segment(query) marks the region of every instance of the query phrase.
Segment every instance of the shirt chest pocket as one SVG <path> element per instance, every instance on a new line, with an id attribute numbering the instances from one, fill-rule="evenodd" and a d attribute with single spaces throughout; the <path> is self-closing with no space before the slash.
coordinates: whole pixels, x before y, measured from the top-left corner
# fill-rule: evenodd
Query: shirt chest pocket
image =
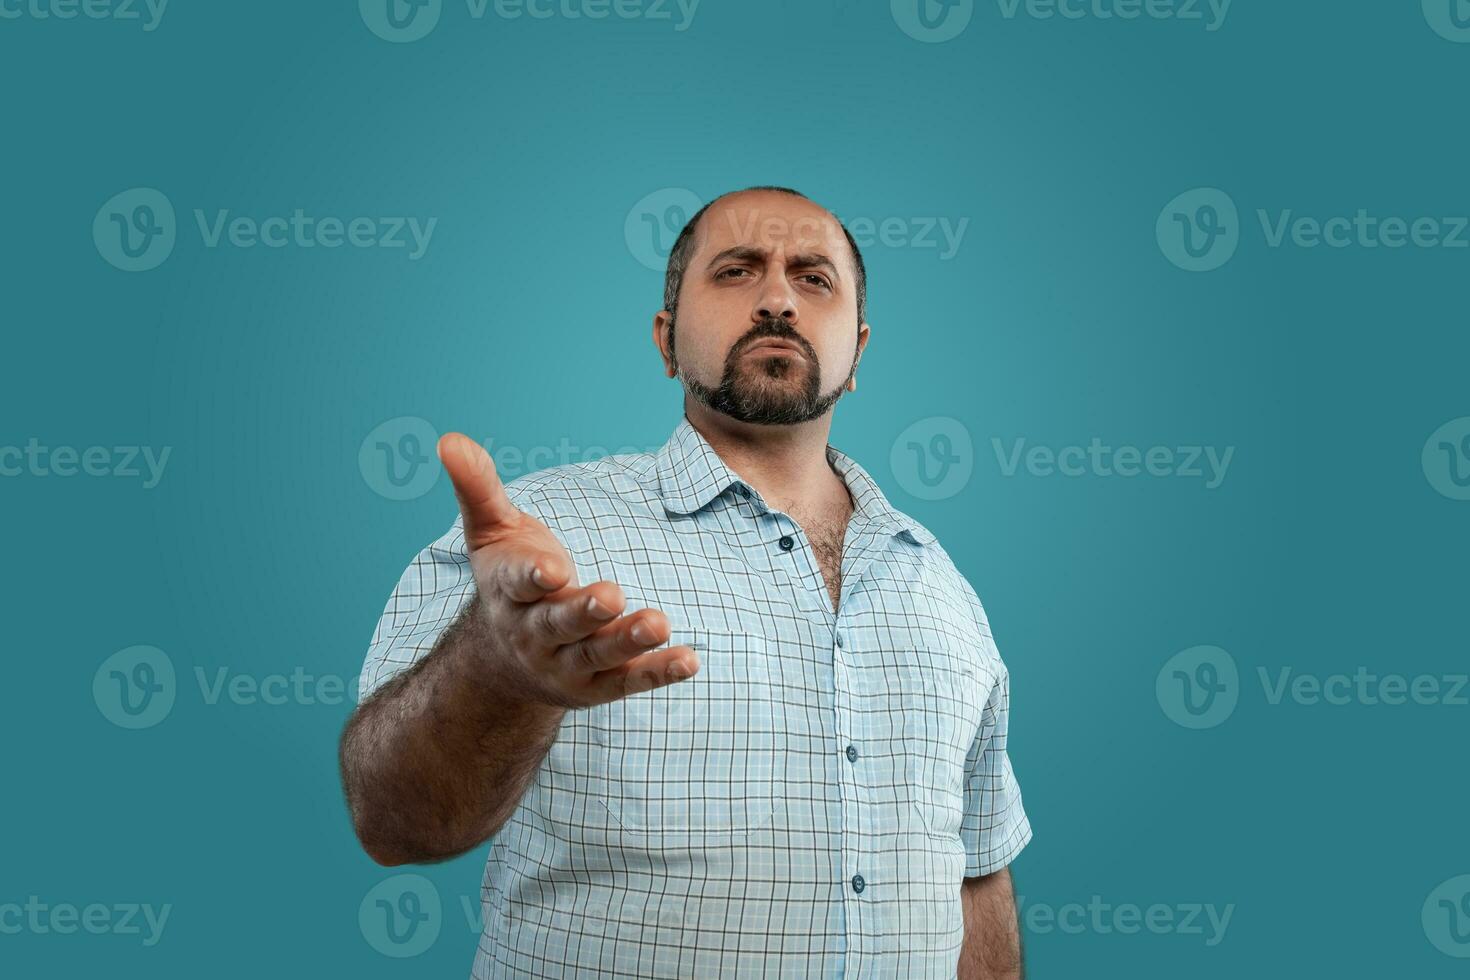
<path id="1" fill-rule="evenodd" d="M 903 695 L 904 745 L 907 772 L 912 791 L 912 803 L 924 832 L 935 837 L 958 838 L 964 812 L 968 756 L 979 729 L 984 700 L 979 674 L 973 666 L 950 669 L 904 665 L 899 672 L 899 687 Z"/>
<path id="2" fill-rule="evenodd" d="M 774 810 L 777 734 L 773 720 L 774 672 L 762 637 L 702 630 L 674 631 L 669 645 L 691 644 L 699 655 L 700 667 L 694 677 L 590 709 L 589 726 L 602 777 L 596 785 L 599 800 L 626 833 L 707 836 L 744 835 L 769 823 Z"/>

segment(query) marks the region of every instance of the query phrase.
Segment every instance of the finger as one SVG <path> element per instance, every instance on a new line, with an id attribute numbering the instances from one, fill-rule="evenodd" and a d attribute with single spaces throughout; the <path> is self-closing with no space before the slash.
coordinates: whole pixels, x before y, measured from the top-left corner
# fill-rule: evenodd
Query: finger
<path id="1" fill-rule="evenodd" d="M 593 673 L 618 667 L 630 659 L 667 643 L 670 631 L 666 616 L 657 609 L 643 609 L 606 624 L 591 634 L 566 645 L 556 652 L 566 662 L 568 669 Z"/>
<path id="2" fill-rule="evenodd" d="M 604 701 L 616 700 L 631 695 L 679 682 L 695 675 L 699 668 L 698 655 L 690 646 L 674 646 L 646 653 L 610 670 L 595 675 L 591 690 Z"/>
<path id="3" fill-rule="evenodd" d="M 621 612 L 626 602 L 621 589 L 613 582 L 603 581 L 581 588 L 566 589 L 524 607 L 523 613 L 527 618 L 526 629 L 533 649 L 552 650 L 587 636 L 606 624 Z"/>
<path id="4" fill-rule="evenodd" d="M 472 561 L 478 559 L 486 563 L 478 576 L 491 589 L 515 603 L 529 603 L 536 602 L 571 585 L 576 586 L 574 570 L 563 553 L 514 542 L 504 547 L 489 548 L 472 557 Z"/>
<path id="5" fill-rule="evenodd" d="M 439 457 L 450 477 L 461 510 L 467 549 L 473 550 L 488 543 L 497 527 L 514 519 L 519 513 L 506 494 L 488 454 L 478 443 L 463 434 L 450 432 L 441 437 L 437 446 Z"/>

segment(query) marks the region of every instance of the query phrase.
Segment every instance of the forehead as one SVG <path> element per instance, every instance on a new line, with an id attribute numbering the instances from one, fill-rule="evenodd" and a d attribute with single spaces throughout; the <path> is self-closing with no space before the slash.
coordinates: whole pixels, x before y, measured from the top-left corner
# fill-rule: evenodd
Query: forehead
<path id="1" fill-rule="evenodd" d="M 733 246 L 756 246 L 776 253 L 819 252 L 840 263 L 848 251 L 845 237 L 836 219 L 822 207 L 806 199 L 779 192 L 744 192 L 721 199 L 709 208 L 697 229 L 696 258 L 715 254 Z"/>

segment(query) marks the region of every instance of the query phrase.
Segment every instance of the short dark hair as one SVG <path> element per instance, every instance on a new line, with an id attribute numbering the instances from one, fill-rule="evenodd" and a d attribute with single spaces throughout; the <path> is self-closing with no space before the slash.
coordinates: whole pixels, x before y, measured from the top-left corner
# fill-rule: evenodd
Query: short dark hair
<path id="1" fill-rule="evenodd" d="M 695 248 L 694 233 L 701 218 L 712 205 L 727 196 L 750 191 L 768 191 L 789 194 L 805 200 L 812 200 L 795 189 L 769 185 L 759 185 L 721 194 L 700 208 L 682 228 L 670 251 L 666 272 L 663 308 L 675 313 L 681 285 Z M 866 271 L 859 247 L 844 224 L 837 220 L 851 248 L 856 275 L 857 318 L 860 326 L 866 319 Z"/>

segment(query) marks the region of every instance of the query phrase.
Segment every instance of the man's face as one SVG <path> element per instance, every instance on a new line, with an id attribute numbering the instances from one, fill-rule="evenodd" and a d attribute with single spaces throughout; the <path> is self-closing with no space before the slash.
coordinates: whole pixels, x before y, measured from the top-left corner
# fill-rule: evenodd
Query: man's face
<path id="1" fill-rule="evenodd" d="M 855 272 L 851 250 L 839 225 L 825 210 L 809 201 L 781 192 L 743 192 L 720 200 L 706 212 L 695 232 L 696 244 L 681 287 L 676 318 L 664 311 L 655 319 L 655 340 L 663 350 L 669 374 L 678 374 L 691 396 L 713 409 L 743 422 L 770 425 L 797 424 L 825 415 L 850 382 L 869 327 L 857 325 Z"/>

